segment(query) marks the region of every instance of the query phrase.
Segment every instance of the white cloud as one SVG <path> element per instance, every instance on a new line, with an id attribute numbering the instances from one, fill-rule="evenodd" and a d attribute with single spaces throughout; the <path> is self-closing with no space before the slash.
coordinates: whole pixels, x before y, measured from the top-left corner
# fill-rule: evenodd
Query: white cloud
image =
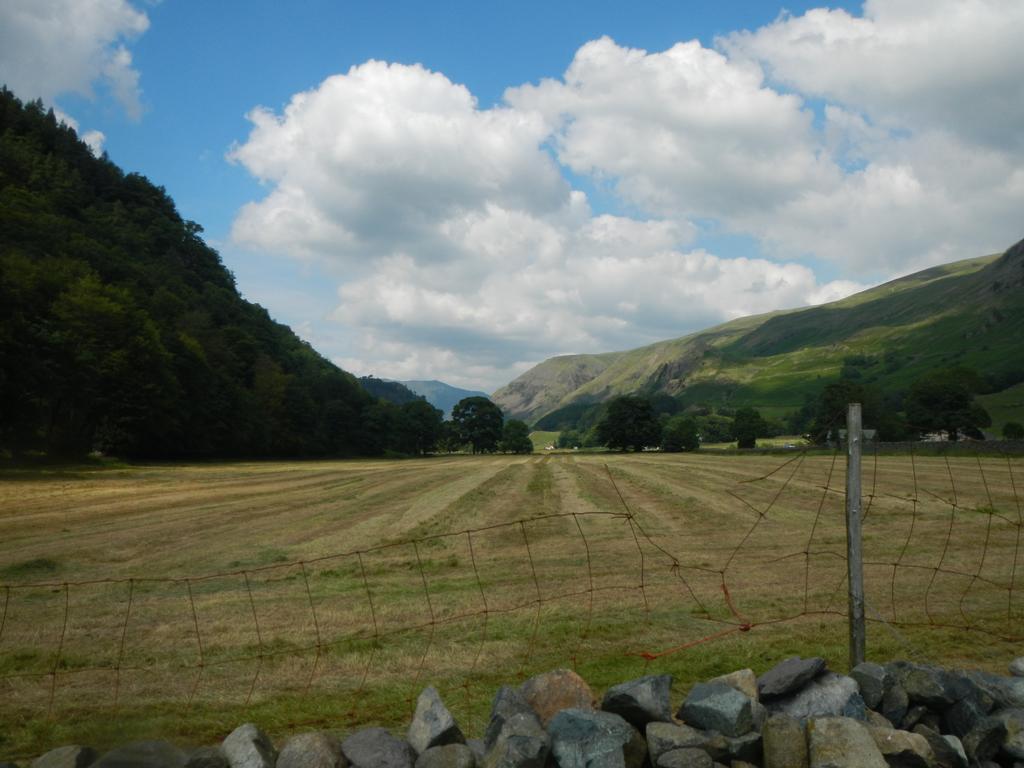
<path id="1" fill-rule="evenodd" d="M 553 354 L 626 348 L 676 335 L 731 317 L 808 303 L 824 289 L 809 268 L 759 259 L 722 259 L 700 250 L 684 250 L 697 233 L 685 216 L 638 218 L 593 214 L 584 193 L 570 189 L 544 145 L 551 131 L 551 115 L 514 105 L 482 110 L 465 88 L 421 67 L 369 62 L 293 98 L 280 116 L 262 108 L 249 114 L 254 126 L 249 139 L 229 154 L 269 186 L 267 197 L 242 209 L 234 225 L 234 242 L 321 263 L 343 278 L 332 320 L 348 331 L 349 340 L 331 347 L 336 361 L 354 372 L 395 378 L 438 377 L 457 384 L 496 388 L 533 364 Z M 805 126 L 807 120 L 795 112 L 796 123 Z"/>
<path id="2" fill-rule="evenodd" d="M 1016 0 L 867 0 L 860 18 L 841 10 L 814 9 L 799 17 L 784 15 L 775 22 L 754 32 L 739 32 L 723 38 L 719 44 L 738 60 L 748 58 L 765 64 L 773 79 L 807 96 L 824 98 L 866 113 L 880 123 L 919 130 L 941 126 L 972 142 L 1003 148 L 1024 146 L 1024 57 L 1020 57 L 1020 33 L 1024 26 L 1024 4 Z"/>
<path id="3" fill-rule="evenodd" d="M 735 62 L 695 41 L 677 44 L 665 52 L 653 53 L 621 47 L 606 37 L 582 46 L 562 79 L 510 89 L 505 98 L 520 110 L 540 112 L 555 130 L 559 160 L 575 172 L 613 180 L 620 195 L 649 212 L 668 217 L 713 217 L 777 205 L 780 201 L 833 182 L 838 170 L 820 157 L 812 135 L 812 115 L 795 95 L 783 94 L 765 86 L 759 66 Z"/>
<path id="4" fill-rule="evenodd" d="M 141 35 L 148 27 L 148 17 L 124 0 L 5 0 L 0 6 L 0 75 L 8 87 L 24 99 L 40 98 L 51 104 L 62 94 L 75 93 L 92 98 L 94 83 L 108 85 L 130 118 L 137 119 L 142 112 L 137 71 L 133 68 L 131 55 L 123 44 Z"/>
<path id="5" fill-rule="evenodd" d="M 1018 239 L 1024 200 L 1024 160 L 1016 126 L 1024 124 L 1024 98 L 1003 106 L 995 95 L 1020 93 L 1020 56 L 1007 54 L 1006 31 L 994 29 L 993 3 L 922 4 L 879 0 L 867 3 L 863 17 L 822 9 L 720 40 L 716 51 L 689 41 L 655 53 L 622 47 L 606 37 L 583 45 L 563 77 L 508 89 L 502 106 L 482 110 L 466 88 L 422 67 L 369 61 L 294 97 L 280 114 L 256 108 L 251 135 L 229 155 L 267 185 L 267 196 L 244 207 L 234 223 L 233 242 L 321 264 L 341 278 L 333 326 L 347 331 L 328 351 L 352 371 L 397 378 L 436 377 L 467 386 L 495 387 L 553 354 L 621 349 L 683 334 L 740 315 L 836 300 L 882 278 L 945 261 L 998 250 Z M 722 258 L 700 247 L 707 231 L 751 236 L 769 258 Z M 565 170 L 613 189 L 620 207 L 596 216 L 584 192 L 570 188 Z M 1013 123 L 979 128 L 955 104 L 960 95 L 978 111 L 990 106 Z M 805 256 L 832 262 L 836 279 L 824 283 L 797 260 Z M 938 62 L 944 40 L 960 60 Z M 1018 78 L 1009 84 L 999 61 Z M 973 45 L 986 48 L 975 57 L 965 55 Z M 955 40 L 958 24 L 969 42 Z"/>

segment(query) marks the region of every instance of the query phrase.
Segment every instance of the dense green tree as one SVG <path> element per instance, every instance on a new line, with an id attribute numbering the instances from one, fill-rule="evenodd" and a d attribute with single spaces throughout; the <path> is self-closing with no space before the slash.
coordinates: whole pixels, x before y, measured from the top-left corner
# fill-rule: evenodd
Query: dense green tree
<path id="1" fill-rule="evenodd" d="M 681 414 L 673 417 L 666 423 L 662 431 L 661 447 L 663 451 L 672 452 L 689 451 L 698 450 L 700 443 L 697 425 L 693 419 Z"/>
<path id="2" fill-rule="evenodd" d="M 572 429 L 567 429 L 560 432 L 556 444 L 558 448 L 564 449 L 568 449 L 580 447 L 583 443 L 583 438 L 579 431 Z"/>
<path id="3" fill-rule="evenodd" d="M 814 418 L 810 426 L 811 439 L 817 443 L 824 443 L 830 440 L 838 439 L 838 431 L 846 428 L 848 405 L 852 403 L 860 403 L 862 407 L 862 425 L 868 428 L 876 428 L 882 408 L 880 395 L 873 387 L 848 380 L 832 381 L 824 387 L 818 398 Z"/>
<path id="4" fill-rule="evenodd" d="M 442 436 L 443 424 L 443 412 L 421 398 L 404 403 L 399 407 L 397 424 L 395 430 L 395 449 L 403 453 L 421 455 L 433 450 Z"/>
<path id="5" fill-rule="evenodd" d="M 918 379 L 912 384 L 906 400 L 906 416 L 911 429 L 920 433 L 944 431 L 952 442 L 963 436 L 981 437 L 981 428 L 991 426 L 991 420 L 987 412 L 978 404 L 974 402 L 973 393 L 979 385 L 977 374 L 967 369 L 955 368 L 934 371 Z"/>
<path id="6" fill-rule="evenodd" d="M 451 420 L 462 444 L 470 444 L 473 453 L 489 453 L 495 451 L 502 436 L 503 418 L 500 408 L 486 397 L 475 396 L 461 399 L 453 408 Z"/>
<path id="7" fill-rule="evenodd" d="M 737 410 L 733 420 L 732 434 L 737 443 L 738 448 L 744 449 L 756 447 L 756 438 L 766 436 L 767 426 L 764 420 L 756 409 L 745 407 Z"/>
<path id="8" fill-rule="evenodd" d="M 38 102 L 23 104 L 8 90 L 0 88 L 0 451 L 81 454 L 95 449 L 132 457 L 167 457 L 340 455 L 384 450 L 392 439 L 389 414 L 373 407 L 374 399 L 349 375 L 321 357 L 287 327 L 274 322 L 263 308 L 243 300 L 217 254 L 202 241 L 200 225 L 182 219 L 167 193 L 138 174 L 125 174 L 106 158 L 98 158 Z"/>
<path id="9" fill-rule="evenodd" d="M 638 451 L 647 446 L 660 445 L 661 429 L 650 400 L 641 396 L 620 396 L 610 401 L 604 416 L 597 426 L 597 436 L 600 443 L 608 447 L 623 450 L 631 448 Z"/>
<path id="10" fill-rule="evenodd" d="M 1008 440 L 1024 440 L 1024 425 L 1018 422 L 1011 422 L 1006 423 L 1003 427 L 1002 432 L 1003 437 Z"/>
<path id="11" fill-rule="evenodd" d="M 499 450 L 506 453 L 525 454 L 532 453 L 533 446 L 528 425 L 520 420 L 511 419 L 504 424 L 502 435 L 499 445 Z"/>
<path id="12" fill-rule="evenodd" d="M 695 420 L 704 443 L 720 443 L 732 441 L 732 429 L 733 419 L 717 413 L 710 413 L 703 416 L 698 416 Z"/>

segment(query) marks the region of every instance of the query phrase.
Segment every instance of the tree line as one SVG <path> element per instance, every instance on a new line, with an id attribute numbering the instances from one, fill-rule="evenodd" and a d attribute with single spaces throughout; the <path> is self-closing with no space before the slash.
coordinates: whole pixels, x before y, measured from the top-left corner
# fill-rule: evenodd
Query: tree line
<path id="1" fill-rule="evenodd" d="M 974 398 L 985 386 L 980 376 L 970 368 L 952 367 L 933 371 L 915 380 L 906 393 L 884 393 L 874 387 L 846 377 L 827 383 L 815 397 L 811 397 L 783 420 L 767 419 L 754 407 L 729 408 L 694 405 L 675 413 L 672 399 L 664 396 L 625 395 L 610 400 L 595 425 L 586 431 L 568 429 L 559 434 L 558 447 L 603 446 L 619 450 L 658 448 L 667 452 L 696 450 L 702 443 L 736 442 L 738 448 L 755 448 L 757 439 L 798 434 L 820 445 L 839 439 L 839 431 L 845 428 L 847 404 L 861 402 L 863 426 L 875 430 L 879 441 L 913 441 L 932 435 L 944 440 L 983 439 L 983 429 L 991 426 L 991 417 Z M 1024 439 L 1024 426 L 1012 421 L 1004 426 L 1003 435 L 1006 439 Z"/>
<path id="2" fill-rule="evenodd" d="M 497 440 L 443 422 L 441 412 L 417 397 L 397 405 L 371 394 L 355 377 L 332 364 L 258 305 L 244 300 L 218 254 L 202 240 L 200 225 L 183 219 L 165 190 L 138 174 L 123 172 L 105 156 L 98 158 L 39 101 L 23 103 L 6 88 L 0 89 L 0 456 L 78 457 L 96 451 L 129 458 L 206 458 L 382 455 L 389 452 L 415 454 L 467 444 L 475 451 L 525 447 L 498 415 Z"/>

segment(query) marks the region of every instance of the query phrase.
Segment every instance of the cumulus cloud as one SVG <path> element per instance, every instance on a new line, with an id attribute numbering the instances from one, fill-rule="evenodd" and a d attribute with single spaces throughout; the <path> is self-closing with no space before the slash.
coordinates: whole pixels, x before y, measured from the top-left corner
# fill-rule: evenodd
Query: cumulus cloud
<path id="1" fill-rule="evenodd" d="M 1024 9 L 1016 0 L 947 0 L 926 5 L 905 0 L 871 0 L 860 16 L 821 9 L 720 38 L 713 50 L 691 40 L 657 53 L 627 48 L 605 37 L 582 45 L 563 76 L 507 89 L 503 104 L 482 110 L 467 88 L 422 67 L 370 61 L 292 98 L 280 114 L 263 108 L 251 111 L 252 133 L 228 155 L 267 185 L 266 196 L 243 207 L 234 223 L 233 242 L 325 265 L 341 279 L 334 319 L 350 338 L 334 346 L 336 360 L 355 371 L 399 378 L 434 376 L 465 385 L 496 387 L 549 355 L 626 348 L 682 334 L 741 315 L 838 299 L 882 279 L 945 261 L 999 250 L 1018 239 L 1024 199 L 1024 71 L 1011 34 Z M 707 231 L 751 236 L 761 251 L 748 258 L 723 258 L 702 247 Z M 585 194 L 568 183 L 573 173 L 612 191 L 616 206 L 597 216 Z M 830 260 L 836 279 L 824 283 L 804 264 Z"/>
<path id="2" fill-rule="evenodd" d="M 764 64 L 773 79 L 807 96 L 823 98 L 863 111 L 882 124 L 928 130 L 940 125 L 969 141 L 996 147 L 1022 147 L 1024 137 L 1018 127 L 1024 124 L 1024 60 L 1020 55 L 1020 31 L 1024 26 L 1024 5 L 1017 0 L 867 0 L 860 17 L 842 10 L 814 9 L 798 17 L 783 15 L 775 22 L 753 32 L 737 32 L 722 39 L 719 44 L 737 60 L 751 60 Z"/>
<path id="3" fill-rule="evenodd" d="M 562 79 L 509 89 L 505 99 L 519 110 L 542 113 L 555 132 L 559 160 L 578 174 L 590 174 L 611 180 L 624 198 L 650 212 L 672 217 L 715 217 L 774 206 L 805 191 L 834 183 L 838 170 L 818 152 L 812 133 L 812 115 L 796 95 L 780 93 L 766 86 L 758 65 L 733 61 L 693 40 L 656 53 L 621 47 L 607 37 L 582 46 Z"/>
<path id="4" fill-rule="evenodd" d="M 124 0 L 6 0 L 0 6 L 0 71 L 8 87 L 25 99 L 41 98 L 51 104 L 62 94 L 74 93 L 90 97 L 97 82 L 109 87 L 128 115 L 134 119 L 141 116 L 139 77 L 125 44 L 145 32 L 149 24 L 148 17 Z"/>
<path id="5" fill-rule="evenodd" d="M 841 293 L 855 285 L 822 287 L 808 267 L 759 259 L 723 259 L 690 246 L 698 231 L 684 214 L 638 217 L 593 213 L 585 194 L 569 187 L 546 145 L 558 115 L 512 98 L 508 105 L 481 110 L 466 88 L 422 67 L 368 62 L 292 98 L 280 115 L 261 108 L 249 113 L 254 127 L 247 141 L 231 149 L 230 157 L 268 185 L 267 196 L 244 207 L 233 226 L 234 242 L 324 264 L 343 276 L 333 317 L 353 337 L 335 359 L 353 371 L 397 378 L 437 376 L 457 384 L 496 387 L 551 354 L 626 348 L 676 335 L 732 317 L 812 302 L 823 290 Z M 796 111 L 793 123 L 806 128 L 807 120 Z"/>

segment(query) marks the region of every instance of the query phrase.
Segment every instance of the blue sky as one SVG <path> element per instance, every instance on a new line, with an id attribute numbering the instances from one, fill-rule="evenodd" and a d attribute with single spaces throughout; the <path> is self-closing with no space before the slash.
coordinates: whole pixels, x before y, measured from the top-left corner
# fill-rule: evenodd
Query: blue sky
<path id="1" fill-rule="evenodd" d="M 491 391 L 549 355 L 625 348 L 679 335 L 740 315 L 828 300 L 916 268 L 1002 249 L 1021 237 L 1023 80 L 1012 31 L 1023 20 L 1021 3 L 888 0 L 839 4 L 755 2 L 388 3 L 11 0 L 0 9 L 0 76 L 21 98 L 44 98 L 125 170 L 141 172 L 170 191 L 184 217 L 199 222 L 246 294 L 354 374 L 441 380 Z"/>

